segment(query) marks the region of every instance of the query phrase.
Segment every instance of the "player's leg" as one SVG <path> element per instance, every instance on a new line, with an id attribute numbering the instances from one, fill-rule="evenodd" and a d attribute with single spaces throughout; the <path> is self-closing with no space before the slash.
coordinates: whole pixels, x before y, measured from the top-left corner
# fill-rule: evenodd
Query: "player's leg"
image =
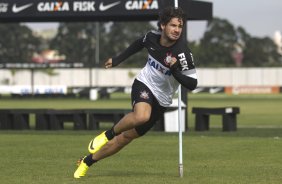
<path id="1" fill-rule="evenodd" d="M 125 131 L 120 134 L 116 136 L 111 140 L 104 146 L 92 156 L 93 161 L 97 161 L 112 155 L 118 152 L 119 151 L 133 140 L 139 137 L 144 135 L 153 127 L 155 123 L 161 116 L 163 112 L 163 110 L 158 107 L 153 107 L 153 111 L 151 112 L 150 117 L 148 121 L 135 127 L 135 128 Z M 138 103 L 134 106 L 136 107 L 139 103 Z"/>
<path id="2" fill-rule="evenodd" d="M 77 169 L 74 174 L 74 178 L 76 178 L 78 179 L 86 175 L 86 173 L 91 165 L 100 160 L 110 156 L 116 153 L 122 149 L 122 148 L 128 144 L 134 139 L 139 137 L 139 136 L 135 129 L 131 129 L 122 133 L 115 137 L 107 143 L 107 144 L 94 154 L 91 154 L 85 157 L 79 161 L 78 165 L 79 165 Z"/>
<path id="3" fill-rule="evenodd" d="M 133 140 L 139 137 L 140 137 L 134 128 L 123 132 L 117 136 L 116 136 L 103 147 L 97 152 L 94 155 L 93 153 L 92 159 L 95 160 L 100 160 L 110 156 L 118 152 L 127 145 Z"/>
<path id="4" fill-rule="evenodd" d="M 116 136 L 98 151 L 94 154 L 92 154 L 92 158 L 94 162 L 103 159 L 112 155 L 118 152 L 119 151 L 133 140 L 139 137 L 144 135 L 155 125 L 156 121 L 160 119 L 164 112 L 165 108 L 162 107 L 155 103 L 153 107 L 151 112 L 150 117 L 147 122 L 137 125 L 136 127 L 126 131 L 124 131 L 120 134 Z M 136 105 L 135 103 L 135 108 L 136 108 L 139 103 L 137 103 Z"/>
<path id="5" fill-rule="evenodd" d="M 111 129 L 104 132 L 99 135 L 90 141 L 88 148 L 89 152 L 93 154 L 95 153 L 103 147 L 107 142 L 111 140 L 117 135 L 118 135 L 123 132 L 131 129 L 137 126 L 141 125 L 145 123 L 150 119 L 151 111 L 151 105 L 147 103 L 143 102 L 141 102 L 134 105 L 134 111 L 127 114 Z"/>
<path id="6" fill-rule="evenodd" d="M 134 111 L 130 113 L 125 116 L 113 127 L 113 131 L 117 134 L 136 127 L 145 123 L 149 121 L 151 114 L 151 105 L 146 102 L 140 102 L 134 105 Z"/>
<path id="7" fill-rule="evenodd" d="M 154 102 L 152 105 L 152 109 L 149 121 L 136 127 L 133 129 L 123 132 L 115 137 L 107 143 L 107 144 L 94 154 L 91 154 L 84 158 L 81 163 L 82 163 L 78 168 L 74 175 L 75 178 L 79 178 L 85 175 L 87 171 L 91 165 L 99 160 L 103 159 L 112 155 L 116 153 L 126 146 L 127 145 L 134 139 L 144 135 L 145 134 L 150 130 L 158 119 L 162 116 L 165 109 L 162 107 L 154 100 Z"/>
<path id="8" fill-rule="evenodd" d="M 89 152 L 93 154 L 95 153 L 103 147 L 108 141 L 112 139 L 117 135 L 123 132 L 131 129 L 137 126 L 139 126 L 145 123 L 150 119 L 152 108 L 152 104 L 154 97 L 152 93 L 148 87 L 139 81 L 135 80 L 134 84 L 133 82 L 131 97 L 133 106 L 133 112 L 129 113 L 122 118 L 117 124 L 112 127 L 112 129 L 106 131 L 97 136 L 93 139 L 90 142 L 88 148 Z"/>
<path id="9" fill-rule="evenodd" d="M 164 108 L 160 108 L 158 105 L 154 105 L 152 109 L 149 121 L 134 128 L 123 132 L 120 134 L 116 136 L 111 140 L 108 143 L 95 153 L 87 156 L 82 159 L 81 158 L 80 164 L 76 171 L 75 170 L 74 177 L 76 178 L 80 178 L 86 175 L 86 173 L 91 165 L 100 160 L 110 156 L 116 153 L 126 146 L 127 145 L 134 139 L 144 135 L 145 134 L 152 128 L 156 121 L 160 118 Z"/>

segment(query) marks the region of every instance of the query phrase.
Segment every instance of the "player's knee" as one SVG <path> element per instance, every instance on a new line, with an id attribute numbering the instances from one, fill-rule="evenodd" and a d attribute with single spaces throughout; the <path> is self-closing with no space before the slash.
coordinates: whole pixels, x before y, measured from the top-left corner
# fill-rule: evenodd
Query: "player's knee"
<path id="1" fill-rule="evenodd" d="M 150 116 L 150 114 L 145 112 L 146 113 L 135 113 L 134 116 L 135 123 L 136 125 L 140 125 L 146 123 L 148 120 L 149 122 Z"/>

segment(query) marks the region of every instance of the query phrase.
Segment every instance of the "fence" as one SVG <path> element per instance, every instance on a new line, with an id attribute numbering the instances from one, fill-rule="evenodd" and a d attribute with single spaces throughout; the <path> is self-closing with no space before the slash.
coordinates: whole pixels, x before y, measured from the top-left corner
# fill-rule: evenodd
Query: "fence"
<path id="1" fill-rule="evenodd" d="M 101 86 L 131 86 L 135 76 L 136 76 L 141 69 L 111 69 L 107 70 L 103 69 L 55 69 L 52 77 L 44 73 L 35 71 L 32 76 L 31 70 L 18 70 L 13 74 L 9 69 L 2 69 L 0 72 L 0 86 L 27 85 L 39 85 L 54 86 L 63 85 L 69 87 L 78 87 Z M 282 86 L 282 67 L 277 68 L 213 68 L 209 69 L 205 68 L 201 68 L 197 69 L 199 82 L 199 86 L 207 87 L 216 86 Z"/>

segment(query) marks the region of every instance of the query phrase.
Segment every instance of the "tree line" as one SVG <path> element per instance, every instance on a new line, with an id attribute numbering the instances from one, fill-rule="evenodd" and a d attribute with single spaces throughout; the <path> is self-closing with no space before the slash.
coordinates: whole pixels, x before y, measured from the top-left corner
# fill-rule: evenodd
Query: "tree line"
<path id="1" fill-rule="evenodd" d="M 214 18 L 212 21 L 208 22 L 206 30 L 203 37 L 198 43 L 194 42 L 190 43 L 190 46 L 194 54 L 195 60 L 198 66 L 203 67 L 232 67 L 236 66 L 249 67 L 268 67 L 281 66 L 282 62 L 282 57 L 278 51 L 278 47 L 271 38 L 267 37 L 261 38 L 257 37 L 253 37 L 248 33 L 247 33 L 243 27 L 235 27 L 227 20 L 218 18 Z"/>
<path id="2" fill-rule="evenodd" d="M 97 24 L 93 22 L 71 23 L 60 22 L 56 36 L 49 41 L 33 33 L 26 25 L 18 23 L 0 24 L 0 58 L 0 63 L 9 62 L 29 62 L 34 52 L 39 52 L 46 49 L 58 50 L 60 54 L 64 54 L 69 62 L 81 62 L 89 64 L 95 67 L 102 67 L 103 61 L 107 58 L 115 55 L 122 51 L 136 39 L 145 34 L 148 30 L 157 29 L 150 22 L 109 22 L 99 23 L 99 61 L 95 61 L 96 37 L 96 28 Z M 248 33 L 241 27 L 234 27 L 227 19 L 215 18 L 208 22 L 203 37 L 198 41 L 188 42 L 188 45 L 193 52 L 195 63 L 197 67 L 270 67 L 281 66 L 282 62 L 282 57 L 279 53 L 276 45 L 272 39 L 268 37 L 260 38 L 254 37 Z M 140 67 L 144 66 L 147 57 L 146 52 L 141 52 L 129 58 L 126 62 L 122 63 L 121 67 Z M 99 62 L 98 66 L 94 65 Z"/>

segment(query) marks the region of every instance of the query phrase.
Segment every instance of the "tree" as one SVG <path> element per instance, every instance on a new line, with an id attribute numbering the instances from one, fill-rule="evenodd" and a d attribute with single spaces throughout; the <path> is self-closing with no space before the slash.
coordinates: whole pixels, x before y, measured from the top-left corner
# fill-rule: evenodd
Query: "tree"
<path id="1" fill-rule="evenodd" d="M 267 37 L 262 38 L 252 37 L 241 27 L 238 27 L 237 31 L 238 41 L 243 49 L 243 54 L 244 56 L 243 61 L 243 65 L 246 66 L 277 66 L 281 65 L 281 56 L 277 51 L 277 47 L 274 42 L 274 41 Z"/>
<path id="2" fill-rule="evenodd" d="M 63 54 L 66 55 L 68 61 L 73 62 L 81 62 L 89 64 L 94 62 L 95 58 L 96 36 L 95 29 L 96 31 L 96 24 L 92 22 L 88 22 L 84 23 L 60 23 L 56 37 L 52 40 L 50 44 L 50 48 L 58 50 Z M 110 23 L 100 23 L 100 33 L 99 48 L 100 52 L 99 66 L 102 67 L 104 60 L 110 57 L 114 56 L 125 49 L 130 44 L 136 39 L 147 32 L 148 30 L 153 29 L 153 26 L 147 22 L 114 22 Z M 138 53 L 123 64 L 121 65 L 125 67 L 132 66 L 144 66 L 144 53 Z"/>
<path id="3" fill-rule="evenodd" d="M 84 22 L 80 23 L 60 23 L 58 28 L 58 32 L 56 36 L 50 43 L 50 49 L 54 49 L 59 51 L 62 54 L 66 55 L 66 60 L 71 63 L 76 62 L 82 62 L 87 66 L 94 65 L 95 59 L 95 46 L 96 42 L 95 23 L 91 22 Z M 100 25 L 100 31 L 101 33 L 105 32 L 104 27 Z"/>
<path id="4" fill-rule="evenodd" d="M 201 39 L 199 43 L 193 42 L 189 44 L 194 54 L 194 57 L 196 61 L 198 66 L 203 67 L 228 67 L 241 66 L 250 67 L 277 66 L 281 65 L 282 61 L 282 56 L 278 53 L 276 44 L 271 39 L 267 37 L 263 38 L 259 38 L 253 37 L 249 34 L 241 27 L 235 28 L 231 23 L 224 19 L 214 18 L 212 21 L 208 22 L 207 28 L 202 39 Z"/>
<path id="5" fill-rule="evenodd" d="M 196 54 L 195 58 L 198 58 L 198 65 L 204 67 L 211 66 L 215 67 L 226 66 L 234 66 L 234 63 L 231 54 L 234 48 L 234 44 L 236 43 L 237 39 L 236 35 L 236 31 L 233 25 L 228 22 L 227 20 L 216 18 L 215 17 L 212 21 L 208 22 L 207 28 L 203 38 L 200 41 L 199 47 L 199 51 L 196 52 Z"/>
<path id="6" fill-rule="evenodd" d="M 244 50 L 244 66 L 259 66 L 263 67 L 272 66 L 281 66 L 281 56 L 277 51 L 277 47 L 271 39 L 267 37 L 263 38 L 257 38 L 255 37 L 250 39 L 246 42 L 246 46 Z"/>
<path id="7" fill-rule="evenodd" d="M 0 34 L 2 35 L 0 38 L 0 58 L 1 62 L 18 63 L 24 63 L 31 62 L 31 58 L 34 52 L 38 50 L 40 43 L 40 39 L 34 36 L 32 32 L 27 26 L 19 24 L 20 23 L 11 23 L 7 24 L 0 24 Z"/>

